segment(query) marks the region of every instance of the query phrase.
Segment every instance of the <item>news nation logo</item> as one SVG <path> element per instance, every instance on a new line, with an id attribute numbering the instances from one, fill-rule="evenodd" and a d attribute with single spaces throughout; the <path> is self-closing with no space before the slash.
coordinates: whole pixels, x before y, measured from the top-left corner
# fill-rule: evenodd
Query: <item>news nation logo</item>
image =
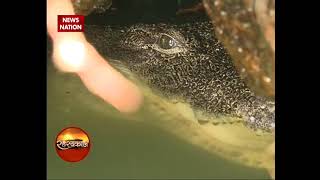
<path id="1" fill-rule="evenodd" d="M 84 30 L 84 16 L 82 15 L 58 15 L 58 32 L 83 32 Z"/>
<path id="2" fill-rule="evenodd" d="M 58 154 L 60 158 L 68 162 L 77 162 L 83 160 L 88 154 L 91 146 L 88 134 L 86 132 L 79 128 L 75 127 L 69 127 L 64 129 L 57 135 L 55 145 L 57 154 Z"/>

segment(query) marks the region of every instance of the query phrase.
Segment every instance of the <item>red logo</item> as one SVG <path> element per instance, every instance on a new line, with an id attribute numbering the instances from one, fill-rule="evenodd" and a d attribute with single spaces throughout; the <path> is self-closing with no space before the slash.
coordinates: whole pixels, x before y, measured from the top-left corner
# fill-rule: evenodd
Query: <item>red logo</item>
<path id="1" fill-rule="evenodd" d="M 58 15 L 58 32 L 83 32 L 84 30 L 84 16 L 82 15 Z"/>
<path id="2" fill-rule="evenodd" d="M 60 158 L 68 162 L 77 162 L 83 160 L 88 154 L 91 146 L 88 134 L 86 132 L 79 128 L 75 127 L 69 127 L 64 129 L 57 135 L 55 147 L 56 147 L 56 151 Z"/>

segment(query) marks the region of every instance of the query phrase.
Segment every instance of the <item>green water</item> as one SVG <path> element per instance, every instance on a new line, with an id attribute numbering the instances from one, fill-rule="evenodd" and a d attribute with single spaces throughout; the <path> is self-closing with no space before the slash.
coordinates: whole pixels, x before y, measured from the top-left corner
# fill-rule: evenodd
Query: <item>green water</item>
<path id="1" fill-rule="evenodd" d="M 204 178 L 213 179 L 270 179 L 267 171 L 248 168 L 223 159 L 213 155 L 178 138 L 157 127 L 141 122 L 125 120 L 121 115 L 108 105 L 89 93 L 76 76 L 69 74 L 63 74 L 56 71 L 52 66 L 51 61 L 48 61 L 47 82 L 47 157 L 48 163 L 47 167 L 48 179 L 118 179 L 122 178 L 147 179 L 161 178 L 164 179 L 174 178 L 189 179 L 191 178 L 196 179 Z M 92 147 L 90 153 L 84 160 L 77 163 L 68 163 L 60 159 L 57 155 L 55 151 L 54 141 L 59 131 L 68 126 L 76 126 L 85 130 L 90 136 Z M 146 115 L 146 118 L 151 117 Z"/>

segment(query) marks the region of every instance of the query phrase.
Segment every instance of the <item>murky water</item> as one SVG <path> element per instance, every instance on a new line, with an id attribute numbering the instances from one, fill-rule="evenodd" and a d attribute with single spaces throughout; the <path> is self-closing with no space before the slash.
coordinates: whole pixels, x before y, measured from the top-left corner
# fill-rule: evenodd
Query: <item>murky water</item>
<path id="1" fill-rule="evenodd" d="M 188 178 L 231 179 L 270 179 L 267 171 L 258 169 L 248 168 L 209 153 L 197 146 L 192 145 L 181 139 L 156 126 L 152 126 L 144 121 L 147 120 L 158 121 L 149 114 L 145 114 L 140 121 L 128 120 L 122 116 L 110 106 L 88 92 L 77 77 L 71 74 L 65 74 L 55 71 L 49 59 L 48 63 L 47 80 L 47 125 L 48 179 L 101 179 L 134 178 L 138 179 L 149 178 L 180 178 L 184 179 Z M 56 154 L 54 145 L 56 136 L 59 131 L 68 126 L 77 126 L 89 133 L 92 143 L 92 147 L 90 153 L 84 160 L 77 163 L 67 163 L 60 159 Z"/>

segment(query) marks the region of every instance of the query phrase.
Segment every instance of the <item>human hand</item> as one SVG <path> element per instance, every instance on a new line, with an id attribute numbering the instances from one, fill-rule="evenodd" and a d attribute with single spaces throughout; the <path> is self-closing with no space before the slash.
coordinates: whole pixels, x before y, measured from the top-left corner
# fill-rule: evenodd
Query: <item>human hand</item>
<path id="1" fill-rule="evenodd" d="M 91 44 L 87 42 L 83 33 L 79 32 L 57 32 L 57 15 L 75 15 L 74 10 L 70 0 L 47 0 L 47 30 L 53 42 L 53 61 L 57 68 L 65 72 L 72 72 L 77 74 L 81 79 L 84 84 L 89 90 L 91 92 L 112 105 L 121 112 L 133 112 L 138 109 L 142 101 L 143 97 L 138 88 L 131 82 L 124 77 L 117 71 L 102 57 L 99 54 Z"/>

